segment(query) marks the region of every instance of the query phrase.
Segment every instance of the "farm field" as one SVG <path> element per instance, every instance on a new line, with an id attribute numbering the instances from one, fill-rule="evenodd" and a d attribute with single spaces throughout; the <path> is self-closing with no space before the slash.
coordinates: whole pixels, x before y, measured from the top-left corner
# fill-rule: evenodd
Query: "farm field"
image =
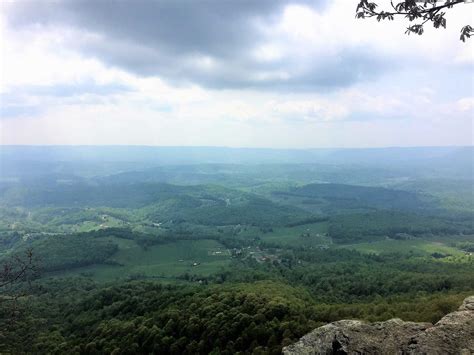
<path id="1" fill-rule="evenodd" d="M 383 241 L 378 241 L 348 245 L 344 245 L 343 248 L 351 249 L 366 253 L 380 254 L 383 253 L 401 253 L 406 254 L 411 253 L 423 256 L 428 256 L 436 253 L 448 256 L 460 257 L 465 255 L 467 253 L 457 248 L 452 247 L 442 242 L 437 241 L 419 240 L 381 240 Z"/>
<path id="2" fill-rule="evenodd" d="M 317 223 L 307 224 L 291 227 L 280 227 L 274 228 L 269 232 L 260 235 L 263 242 L 274 243 L 285 246 L 285 245 L 300 246 L 320 246 L 324 245 L 326 246 L 332 243 L 331 239 L 327 236 L 328 228 L 327 222 L 321 222 Z"/>
<path id="3" fill-rule="evenodd" d="M 207 276 L 221 270 L 229 265 L 231 257 L 227 250 L 219 243 L 213 240 L 184 241 L 155 245 L 145 248 L 139 245 L 135 241 L 116 238 L 106 238 L 116 243 L 119 247 L 118 251 L 103 264 L 92 265 L 52 274 L 56 277 L 83 276 L 102 282 L 132 279 L 173 279 L 186 274 L 200 276 Z"/>

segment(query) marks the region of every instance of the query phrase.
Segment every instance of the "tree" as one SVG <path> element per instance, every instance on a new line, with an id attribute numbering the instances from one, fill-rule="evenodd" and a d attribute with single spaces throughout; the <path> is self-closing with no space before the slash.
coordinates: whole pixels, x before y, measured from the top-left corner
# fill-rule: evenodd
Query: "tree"
<path id="1" fill-rule="evenodd" d="M 12 259 L 5 262 L 4 263 L 0 270 L 0 303 L 2 314 L 4 310 L 13 316 L 15 316 L 18 310 L 17 307 L 17 301 L 24 293 L 20 292 L 17 287 L 18 284 L 25 281 L 30 281 L 37 273 L 37 269 L 35 261 L 33 257 L 33 253 L 29 248 L 23 257 L 16 255 Z"/>
<path id="2" fill-rule="evenodd" d="M 28 276 L 30 271 L 35 271 L 35 266 L 33 262 L 33 255 L 32 250 L 28 249 L 25 254 L 24 259 L 17 255 L 10 260 L 4 263 L 1 271 L 0 272 L 0 289 L 11 285 L 19 281 L 23 280 Z"/>
<path id="3" fill-rule="evenodd" d="M 392 0 L 390 1 L 391 7 L 391 11 L 377 10 L 378 4 L 365 0 L 360 0 L 357 6 L 356 13 L 356 18 L 362 18 L 360 19 L 375 17 L 377 21 L 386 20 L 394 20 L 395 16 L 401 15 L 408 19 L 411 23 L 414 21 L 418 23 L 408 26 L 405 33 L 408 34 L 414 33 L 420 35 L 424 34 L 424 25 L 430 21 L 435 28 L 446 27 L 445 10 L 450 9 L 457 5 L 469 2 L 466 0 L 405 0 L 395 5 Z M 470 38 L 474 33 L 474 28 L 469 25 L 465 25 L 461 30 L 460 40 L 465 42 L 466 38 Z"/>

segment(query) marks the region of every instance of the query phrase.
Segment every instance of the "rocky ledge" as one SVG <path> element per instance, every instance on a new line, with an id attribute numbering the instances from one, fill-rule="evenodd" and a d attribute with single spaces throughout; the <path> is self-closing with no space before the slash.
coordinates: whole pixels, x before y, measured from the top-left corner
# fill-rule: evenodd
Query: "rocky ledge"
<path id="1" fill-rule="evenodd" d="M 435 355 L 440 354 L 454 354 L 467 355 L 474 354 L 474 295 L 466 298 L 460 308 L 456 311 L 448 314 L 435 324 L 425 323 L 405 322 L 399 319 L 393 319 L 383 322 L 369 323 L 353 320 L 343 320 L 331 323 L 318 328 L 301 338 L 298 342 L 283 349 L 284 355 L 295 354 L 305 355 L 314 354 L 336 354 L 340 355 L 349 354 L 425 354 Z"/>

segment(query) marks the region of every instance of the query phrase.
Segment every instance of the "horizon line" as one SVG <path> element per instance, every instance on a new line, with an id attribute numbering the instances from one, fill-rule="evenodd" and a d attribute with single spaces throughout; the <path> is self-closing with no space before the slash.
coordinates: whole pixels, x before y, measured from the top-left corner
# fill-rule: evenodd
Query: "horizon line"
<path id="1" fill-rule="evenodd" d="M 251 150 L 298 150 L 302 151 L 309 150 L 346 150 L 395 149 L 426 148 L 474 148 L 474 144 L 468 145 L 422 145 L 418 146 L 414 145 L 400 146 L 383 146 L 361 147 L 263 147 L 241 146 L 197 145 L 157 145 L 135 144 L 0 144 L 0 150 L 3 148 L 21 147 L 50 148 L 58 147 L 59 148 L 82 148 L 86 147 L 95 148 L 117 148 L 121 147 L 148 148 L 191 148 L 210 149 L 208 148 L 220 149 Z"/>

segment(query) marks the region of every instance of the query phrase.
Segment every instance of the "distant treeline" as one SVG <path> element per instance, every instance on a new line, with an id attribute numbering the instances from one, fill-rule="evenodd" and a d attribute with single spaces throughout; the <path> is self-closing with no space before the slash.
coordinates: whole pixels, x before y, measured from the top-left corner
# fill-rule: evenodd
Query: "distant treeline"
<path id="1" fill-rule="evenodd" d="M 317 216 L 315 217 L 311 217 L 303 219 L 302 220 L 290 223 L 287 224 L 286 227 L 292 227 L 309 224 L 316 223 L 325 222 L 329 220 L 329 217 L 322 216 Z"/>
<path id="2" fill-rule="evenodd" d="M 422 237 L 430 237 L 434 235 L 474 235 L 474 228 L 471 220 L 456 220 L 440 217 L 419 215 L 412 213 L 407 213 L 395 211 L 377 211 L 370 213 L 363 213 L 340 215 L 333 216 L 329 220 L 329 227 L 328 232 L 335 242 L 341 244 L 348 243 L 372 241 L 388 237 L 396 239 L 401 234 L 417 238 Z"/>

